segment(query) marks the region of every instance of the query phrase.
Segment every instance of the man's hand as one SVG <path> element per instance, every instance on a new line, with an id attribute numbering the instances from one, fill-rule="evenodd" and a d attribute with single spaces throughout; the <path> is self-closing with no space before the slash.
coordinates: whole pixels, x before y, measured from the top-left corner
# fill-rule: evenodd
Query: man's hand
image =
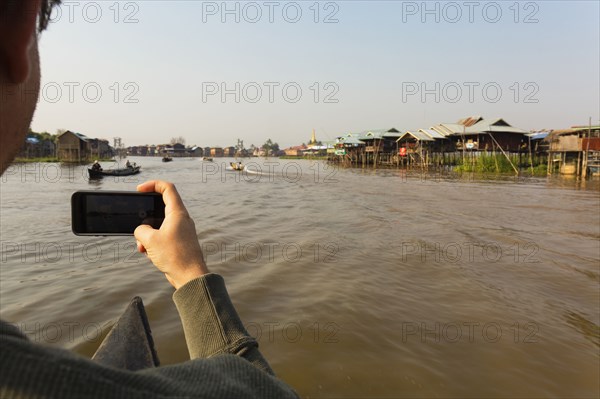
<path id="1" fill-rule="evenodd" d="M 165 273 L 167 280 L 177 289 L 188 282 L 209 272 L 204 260 L 202 252 L 196 234 L 194 221 L 190 217 L 174 185 L 164 181 L 148 181 L 138 186 L 137 190 L 141 192 L 154 192 L 161 193 L 165 206 L 165 218 L 159 230 L 157 230 L 147 225 L 138 226 L 134 233 L 139 251 L 146 253 L 152 262 L 161 272 Z"/>

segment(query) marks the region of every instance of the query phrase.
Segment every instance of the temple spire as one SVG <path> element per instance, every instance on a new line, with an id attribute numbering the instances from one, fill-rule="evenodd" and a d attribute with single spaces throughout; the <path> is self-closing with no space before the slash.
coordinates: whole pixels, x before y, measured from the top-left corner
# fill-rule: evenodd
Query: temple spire
<path id="1" fill-rule="evenodd" d="M 316 144 L 317 142 L 316 138 L 315 129 L 313 128 L 312 136 L 309 144 Z"/>

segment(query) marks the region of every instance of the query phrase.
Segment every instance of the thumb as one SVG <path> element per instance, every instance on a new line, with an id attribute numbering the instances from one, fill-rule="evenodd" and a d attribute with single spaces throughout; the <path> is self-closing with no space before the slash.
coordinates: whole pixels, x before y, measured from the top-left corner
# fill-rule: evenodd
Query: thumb
<path id="1" fill-rule="evenodd" d="M 141 225 L 136 228 L 134 232 L 134 236 L 138 242 L 145 248 L 147 248 L 153 236 L 157 231 L 148 225 Z"/>

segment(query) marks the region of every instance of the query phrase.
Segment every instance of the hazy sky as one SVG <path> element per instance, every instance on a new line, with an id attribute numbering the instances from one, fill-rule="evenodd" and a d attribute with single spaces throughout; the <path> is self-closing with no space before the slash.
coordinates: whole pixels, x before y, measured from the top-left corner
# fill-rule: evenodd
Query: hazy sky
<path id="1" fill-rule="evenodd" d="M 600 10 L 598 1 L 499 1 L 495 2 L 463 1 L 453 2 L 347 1 L 323 2 L 307 1 L 209 2 L 193 1 L 67 1 L 54 15 L 55 22 L 41 38 L 42 93 L 32 127 L 36 131 L 54 132 L 61 127 L 99 138 L 121 137 L 126 146 L 169 142 L 172 137 L 183 136 L 189 145 L 214 146 L 234 145 L 238 137 L 248 146 L 262 144 L 269 137 L 284 147 L 308 141 L 314 127 L 320 140 L 329 140 L 343 133 L 393 127 L 402 130 L 425 128 L 437 123 L 455 121 L 466 116 L 503 117 L 514 126 L 525 129 L 560 128 L 600 121 Z"/>

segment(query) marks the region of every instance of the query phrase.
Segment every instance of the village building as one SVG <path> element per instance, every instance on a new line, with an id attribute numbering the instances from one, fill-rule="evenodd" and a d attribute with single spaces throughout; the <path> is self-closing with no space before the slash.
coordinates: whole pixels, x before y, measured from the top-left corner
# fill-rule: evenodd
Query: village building
<path id="1" fill-rule="evenodd" d="M 22 158 L 36 158 L 51 157 L 55 157 L 56 151 L 56 147 L 53 141 L 48 139 L 42 139 L 32 136 L 28 136 L 26 140 L 17 157 Z"/>
<path id="2" fill-rule="evenodd" d="M 419 163 L 430 164 L 430 159 L 432 153 L 442 153 L 451 151 L 455 151 L 455 144 L 444 135 L 433 129 L 417 129 L 419 130 L 407 131 L 397 139 L 398 149 L 398 157 L 397 162 L 403 164 Z"/>
<path id="3" fill-rule="evenodd" d="M 572 174 L 584 176 L 600 174 L 600 126 L 575 126 L 569 129 L 555 130 L 546 137 L 546 140 L 549 144 L 548 173 L 558 172 L 562 174 Z"/>
<path id="4" fill-rule="evenodd" d="M 448 139 L 454 144 L 454 150 L 459 151 L 465 150 L 476 151 L 492 151 L 501 149 L 508 152 L 510 151 L 517 152 L 524 149 L 527 139 L 526 137 L 527 131 L 509 125 L 503 118 L 485 119 L 479 116 L 463 118 L 456 123 L 444 123 L 433 126 L 431 129 Z"/>
<path id="5" fill-rule="evenodd" d="M 223 156 L 226 157 L 234 157 L 235 155 L 235 147 L 231 146 L 223 148 Z"/>
<path id="6" fill-rule="evenodd" d="M 71 131 L 66 131 L 57 137 L 56 151 L 56 155 L 59 161 L 64 162 L 88 162 L 94 159 L 99 159 L 112 157 L 114 153 L 107 140 L 90 138 L 80 133 L 76 133 Z"/>
<path id="7" fill-rule="evenodd" d="M 266 150 L 261 147 L 256 147 L 254 150 L 252 155 L 255 157 L 263 157 L 267 156 L 267 154 Z"/>
<path id="8" fill-rule="evenodd" d="M 219 147 L 212 147 L 210 150 L 210 156 L 213 157 L 223 157 L 224 155 L 224 153 L 223 148 Z"/>
<path id="9" fill-rule="evenodd" d="M 326 155 L 328 150 L 328 146 L 323 144 L 319 145 L 313 145 L 309 146 L 302 152 L 303 156 L 324 156 Z"/>
<path id="10" fill-rule="evenodd" d="M 174 148 L 171 144 L 160 145 L 160 150 L 159 154 L 164 157 L 164 156 L 173 157 L 174 155 Z"/>
<path id="11" fill-rule="evenodd" d="M 340 158 L 343 163 L 356 164 L 364 164 L 388 163 L 393 156 L 397 153 L 397 145 L 396 141 L 402 134 L 395 128 L 386 129 L 370 130 L 359 133 L 350 133 L 336 137 L 333 144 L 335 156 Z"/>
<path id="12" fill-rule="evenodd" d="M 336 137 L 334 145 L 334 154 L 336 158 L 332 159 L 341 158 L 345 163 L 349 163 L 353 164 L 358 163 L 358 159 L 359 155 L 363 152 L 361 147 L 364 147 L 365 143 L 359 140 L 358 137 L 359 135 L 355 133 L 348 133 L 347 135 L 341 136 Z"/>
<path id="13" fill-rule="evenodd" d="M 176 143 L 172 145 L 173 151 L 173 156 L 178 157 L 184 157 L 188 154 L 186 154 L 187 151 L 185 145 L 180 143 Z"/>
<path id="14" fill-rule="evenodd" d="M 187 152 L 188 156 L 193 157 L 202 157 L 204 152 L 203 151 L 202 147 L 197 146 L 193 146 L 193 147 L 187 149 Z"/>
<path id="15" fill-rule="evenodd" d="M 158 144 L 160 145 L 156 145 L 155 149 L 157 157 L 158 156 L 163 156 L 164 154 L 164 150 L 169 146 L 166 144 Z"/>
<path id="16" fill-rule="evenodd" d="M 142 151 L 140 147 L 136 146 L 130 146 L 132 147 L 127 147 L 127 155 L 136 156 L 138 156 L 142 154 Z"/>
<path id="17" fill-rule="evenodd" d="M 395 128 L 388 129 L 371 130 L 360 133 L 358 139 L 365 143 L 364 152 L 373 156 L 377 156 L 379 154 L 387 154 L 396 152 L 397 148 L 396 141 L 402 134 Z"/>
<path id="18" fill-rule="evenodd" d="M 308 148 L 307 146 L 303 144 L 304 145 L 294 146 L 284 149 L 285 155 L 288 156 L 300 157 L 303 156 L 304 152 Z"/>

